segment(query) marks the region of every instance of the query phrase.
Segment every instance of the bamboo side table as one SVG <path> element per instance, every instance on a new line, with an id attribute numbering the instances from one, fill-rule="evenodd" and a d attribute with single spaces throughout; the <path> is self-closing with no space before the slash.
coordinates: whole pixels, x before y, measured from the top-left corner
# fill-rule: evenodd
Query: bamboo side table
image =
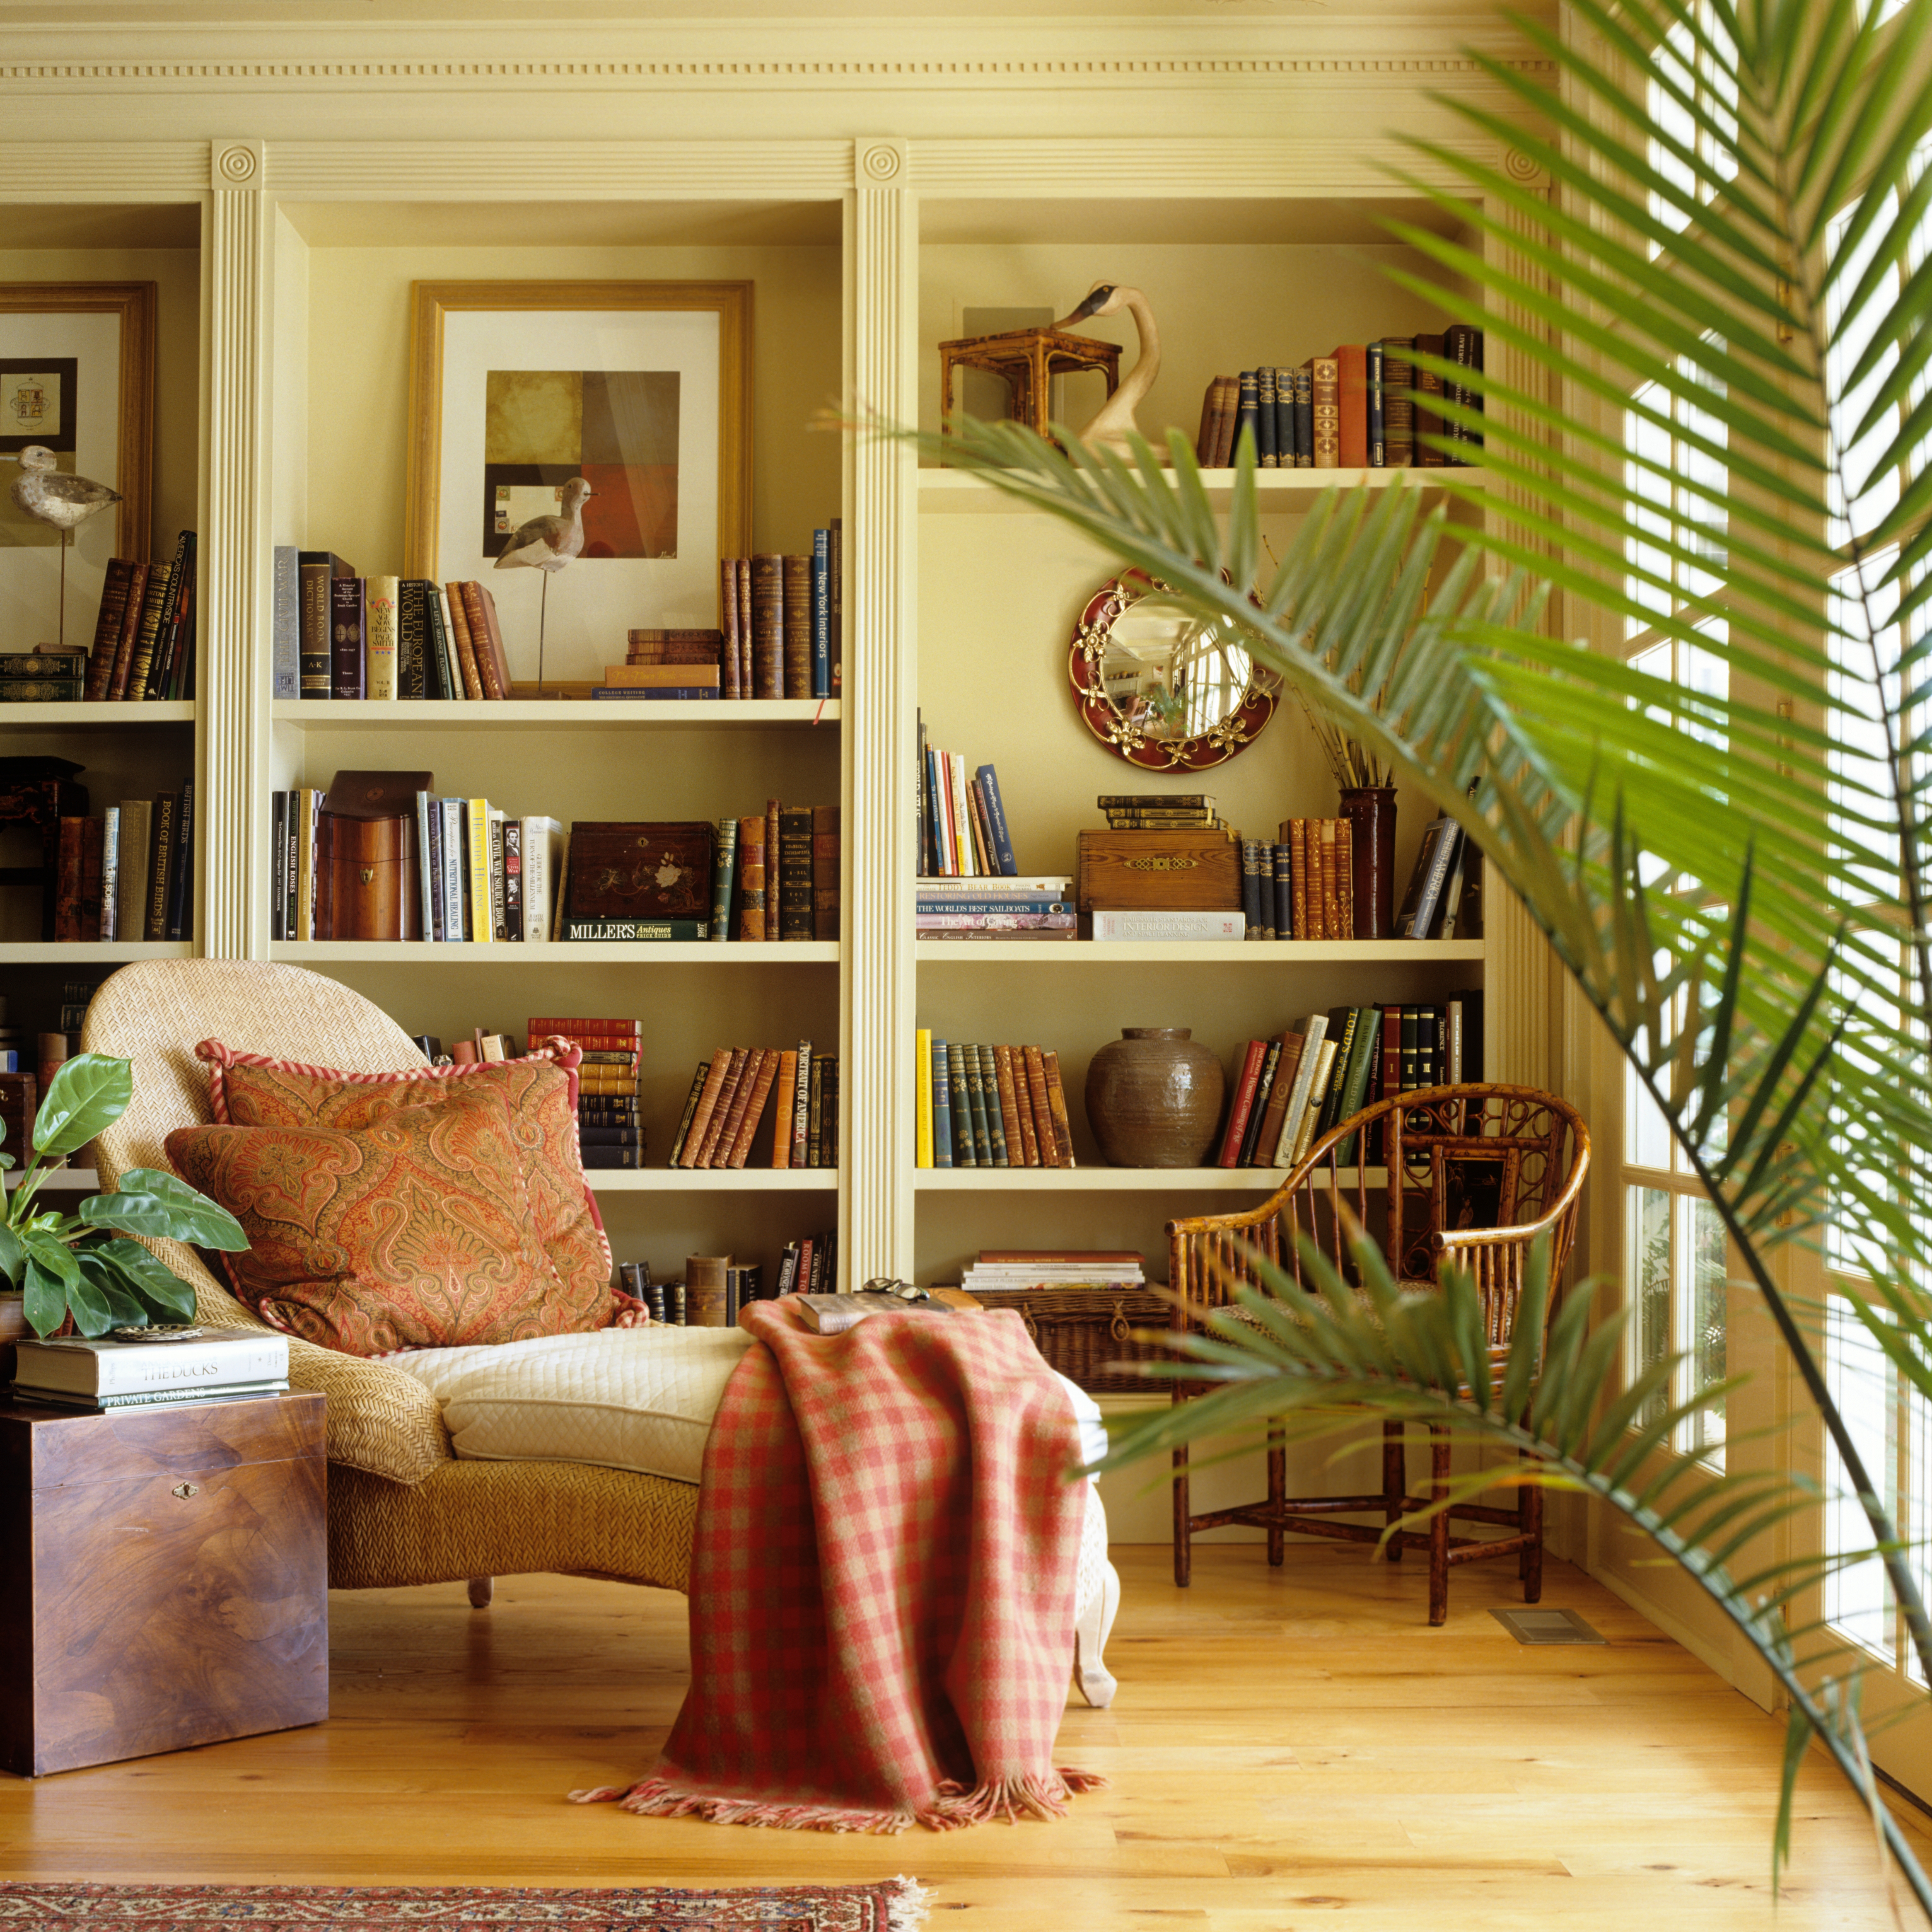
<path id="1" fill-rule="evenodd" d="M 1042 435 L 1048 434 L 1049 380 L 1053 376 L 1097 369 L 1104 374 L 1110 398 L 1119 386 L 1120 345 L 1052 328 L 1032 328 L 940 343 L 942 433 L 950 434 L 954 404 L 954 371 L 960 368 L 979 370 L 1003 377 L 1012 392 L 1010 419 L 1023 423 Z"/>

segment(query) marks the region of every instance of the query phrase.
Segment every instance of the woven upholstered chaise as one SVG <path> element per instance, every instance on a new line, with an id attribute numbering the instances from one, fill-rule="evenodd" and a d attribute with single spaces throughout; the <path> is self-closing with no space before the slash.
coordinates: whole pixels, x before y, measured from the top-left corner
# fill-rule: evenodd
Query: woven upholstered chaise
<path id="1" fill-rule="evenodd" d="M 693 1483 L 570 1461 L 466 1461 L 455 1457 L 435 1398 L 422 1381 L 396 1368 L 290 1339 L 291 1386 L 327 1396 L 329 1583 L 335 1588 L 378 1588 L 468 1580 L 472 1603 L 486 1604 L 494 1576 L 545 1570 L 686 1590 L 699 1490 Z M 423 1063 L 416 1044 L 380 1009 L 348 987 L 299 968 L 260 963 L 173 960 L 130 964 L 107 980 L 88 1006 L 82 1046 L 134 1062 L 134 1104 L 98 1141 L 103 1187 L 133 1167 L 170 1167 L 163 1143 L 170 1131 L 211 1119 L 208 1068 L 194 1056 L 196 1042 L 213 1038 L 236 1050 L 358 1072 L 390 1072 Z M 1094 1500 L 1082 1552 L 1076 1678 L 1090 1702 L 1107 1704 L 1115 1687 L 1101 1657 L 1118 1598 L 1118 1579 L 1106 1559 L 1104 1513 Z M 211 1327 L 261 1327 L 188 1247 L 159 1240 L 148 1243 L 196 1291 L 198 1319 Z"/>

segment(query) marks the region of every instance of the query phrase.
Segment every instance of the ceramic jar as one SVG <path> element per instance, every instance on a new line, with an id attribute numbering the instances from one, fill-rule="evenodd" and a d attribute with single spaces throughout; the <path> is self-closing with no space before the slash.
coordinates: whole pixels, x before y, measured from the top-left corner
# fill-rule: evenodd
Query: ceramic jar
<path id="1" fill-rule="evenodd" d="M 1224 1074 L 1217 1056 L 1192 1038 L 1188 1028 L 1124 1028 L 1121 1038 L 1102 1047 L 1089 1065 L 1084 1092 L 1087 1116 L 1104 1158 L 1114 1167 L 1185 1168 L 1202 1166 L 1208 1158 L 1220 1119 L 1225 1091 Z"/>

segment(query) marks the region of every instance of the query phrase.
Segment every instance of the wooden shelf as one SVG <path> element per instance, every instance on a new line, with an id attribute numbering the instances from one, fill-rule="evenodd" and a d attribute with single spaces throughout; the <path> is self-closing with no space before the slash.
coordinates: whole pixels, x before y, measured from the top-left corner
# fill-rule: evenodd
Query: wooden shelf
<path id="1" fill-rule="evenodd" d="M 194 956 L 196 948 L 194 942 L 0 942 L 0 964 L 34 963 L 79 966 L 106 963 L 121 963 L 139 960 L 185 958 Z"/>
<path id="2" fill-rule="evenodd" d="M 658 1167 L 640 1169 L 586 1170 L 586 1179 L 594 1192 L 835 1192 L 838 1188 L 840 1173 L 835 1167 L 775 1169 L 748 1167 L 742 1169 L 684 1169 Z"/>
<path id="3" fill-rule="evenodd" d="M 86 730 L 118 729 L 133 726 L 194 724 L 197 708 L 195 700 L 173 701 L 50 702 L 0 705 L 0 732 L 10 723 L 16 727 L 55 726 Z"/>
<path id="4" fill-rule="evenodd" d="M 272 942 L 270 957 L 296 963 L 429 962 L 505 966 L 597 964 L 699 964 L 713 966 L 836 964 L 841 956 L 838 942 Z"/>
<path id="5" fill-rule="evenodd" d="M 939 1168 L 914 1170 L 914 1185 L 917 1191 L 1009 1192 L 1234 1191 L 1252 1194 L 1257 1204 L 1285 1178 L 1288 1170 L 1219 1167 L 1168 1169 L 1118 1168 L 1096 1166 L 1071 1169 L 1006 1168 Z M 1385 1185 L 1386 1176 L 1380 1167 L 1370 1169 L 1366 1184 L 1372 1187 Z M 1355 1170 L 1341 1170 L 1344 1182 L 1353 1183 Z"/>
<path id="6" fill-rule="evenodd" d="M 1386 488 L 1400 480 L 1433 493 L 1451 485 L 1459 489 L 1486 489 L 1489 485 L 1487 471 L 1478 467 L 1452 469 L 1349 469 L 1263 470 L 1256 472 L 1258 500 L 1265 509 L 1304 508 L 1323 491 L 1331 488 Z M 1002 492 L 979 474 L 968 470 L 929 468 L 918 472 L 918 504 L 922 513 L 1040 515 Z M 1211 505 L 1225 509 L 1232 500 L 1234 473 L 1231 468 L 1202 470 L 1201 476 Z"/>
<path id="7" fill-rule="evenodd" d="M 42 1197 L 51 1192 L 65 1194 L 75 1191 L 97 1192 L 100 1184 L 95 1169 L 68 1167 L 50 1171 L 40 1182 L 38 1191 Z M 9 1192 L 18 1186 L 22 1175 L 18 1168 L 5 1171 L 4 1184 Z"/>
<path id="8" fill-rule="evenodd" d="M 1012 963 L 1076 964 L 1084 969 L 1098 964 L 1169 963 L 1248 966 L 1290 964 L 1480 962 L 1485 957 L 1485 942 L 1474 939 L 1284 942 L 1133 942 L 926 941 L 916 943 L 916 956 L 921 966 Z"/>
<path id="9" fill-rule="evenodd" d="M 842 711 L 840 699 L 694 701 L 674 703 L 586 700 L 524 700 L 490 702 L 414 700 L 376 701 L 276 700 L 270 708 L 274 721 L 299 725 L 310 732 L 421 731 L 426 725 L 466 731 L 526 731 L 532 726 L 604 729 L 700 727 L 712 729 L 839 723 Z M 38 711 L 115 709 L 112 707 L 39 707 Z"/>

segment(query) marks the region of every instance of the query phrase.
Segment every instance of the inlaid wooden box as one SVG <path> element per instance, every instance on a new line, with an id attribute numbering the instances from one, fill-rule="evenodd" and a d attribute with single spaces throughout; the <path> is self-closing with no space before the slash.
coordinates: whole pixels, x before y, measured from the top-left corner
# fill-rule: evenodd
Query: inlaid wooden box
<path id="1" fill-rule="evenodd" d="M 0 1406 L 0 1764 L 16 1775 L 34 1776 L 318 1722 L 327 1717 L 328 1684 L 324 1398 L 299 1394 L 81 1416 L 22 1404 Z"/>
<path id="2" fill-rule="evenodd" d="M 1231 833 L 1195 829 L 1120 831 L 1094 829 L 1078 833 L 1076 888 L 1080 911 L 1160 909 L 1231 911 L 1240 909 L 1242 904 L 1239 846 Z"/>

